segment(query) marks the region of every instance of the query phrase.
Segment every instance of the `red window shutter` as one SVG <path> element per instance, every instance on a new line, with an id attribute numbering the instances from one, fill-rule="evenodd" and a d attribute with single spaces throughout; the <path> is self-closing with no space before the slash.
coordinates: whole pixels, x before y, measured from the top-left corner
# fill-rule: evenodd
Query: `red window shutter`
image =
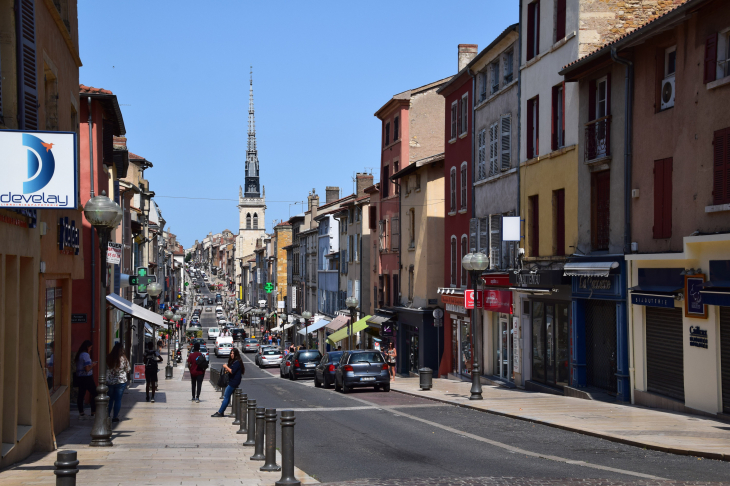
<path id="1" fill-rule="evenodd" d="M 713 203 L 716 205 L 730 203 L 730 128 L 725 129 L 714 132 L 713 145 Z"/>
<path id="2" fill-rule="evenodd" d="M 673 162 L 673 158 L 664 159 L 663 178 L 663 204 L 662 225 L 664 238 L 671 238 L 672 234 L 672 182 Z"/>
<path id="3" fill-rule="evenodd" d="M 565 189 L 562 189 L 555 191 L 556 199 L 556 256 L 562 256 L 566 254 L 565 249 Z"/>
<path id="4" fill-rule="evenodd" d="M 531 158 L 535 156 L 533 142 L 533 132 L 534 128 L 533 111 L 533 107 L 534 99 L 532 99 L 527 101 L 527 157 Z"/>
<path id="5" fill-rule="evenodd" d="M 562 87 L 562 95 L 561 99 L 562 107 L 562 125 L 560 128 L 562 132 L 561 138 L 563 142 L 563 145 L 565 145 L 565 123 L 566 113 L 565 109 L 566 89 L 565 82 L 563 82 Z"/>
<path id="6" fill-rule="evenodd" d="M 457 131 L 456 136 L 460 135 L 462 130 L 461 131 L 462 107 L 461 100 L 457 100 Z"/>
<path id="7" fill-rule="evenodd" d="M 717 48 L 718 34 L 716 33 L 710 36 L 706 39 L 704 59 L 704 82 L 705 84 L 716 80 L 717 52 Z"/>
<path id="8" fill-rule="evenodd" d="M 38 100 L 36 54 L 35 27 L 35 0 L 21 0 L 16 3 L 17 34 L 18 42 L 17 46 L 19 98 L 18 102 L 19 126 L 20 130 L 38 130 Z"/>
<path id="9" fill-rule="evenodd" d="M 551 131 L 551 150 L 557 150 L 558 146 L 558 130 L 557 123 L 558 101 L 558 94 L 559 86 L 553 86 L 552 89 Z"/>
<path id="10" fill-rule="evenodd" d="M 556 42 L 564 38 L 566 34 L 566 0 L 557 0 L 556 5 Z"/>
<path id="11" fill-rule="evenodd" d="M 534 13 L 535 11 L 536 3 L 532 3 L 528 5 L 527 16 L 527 59 L 528 61 L 535 56 L 534 47 L 534 37 L 535 23 L 534 25 L 535 17 Z"/>
<path id="12" fill-rule="evenodd" d="M 369 208 L 368 206 L 369 222 L 369 229 L 374 230 L 376 229 L 376 224 L 377 224 L 375 207 L 374 206 L 370 206 Z"/>
<path id="13" fill-rule="evenodd" d="M 535 157 L 539 155 L 539 95 L 534 98 L 535 110 L 535 118 L 534 122 L 535 138 L 535 145 L 534 149 L 535 153 Z"/>
<path id="14" fill-rule="evenodd" d="M 596 89 L 597 87 L 596 80 L 591 80 L 589 83 L 589 121 L 592 121 L 596 119 Z"/>

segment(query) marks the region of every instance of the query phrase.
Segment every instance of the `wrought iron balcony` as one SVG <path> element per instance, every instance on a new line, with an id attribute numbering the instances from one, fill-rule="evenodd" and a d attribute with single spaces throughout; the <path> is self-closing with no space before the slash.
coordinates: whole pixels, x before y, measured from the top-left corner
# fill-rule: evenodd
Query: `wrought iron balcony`
<path id="1" fill-rule="evenodd" d="M 611 116 L 609 115 L 587 123 L 585 129 L 585 161 L 587 162 L 603 158 L 610 155 L 610 128 Z"/>

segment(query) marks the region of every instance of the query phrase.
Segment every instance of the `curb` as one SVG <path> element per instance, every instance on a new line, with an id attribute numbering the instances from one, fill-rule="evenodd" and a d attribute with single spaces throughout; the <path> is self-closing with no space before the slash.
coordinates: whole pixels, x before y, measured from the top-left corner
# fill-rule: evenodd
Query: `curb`
<path id="1" fill-rule="evenodd" d="M 485 413 L 539 424 L 606 440 L 645 449 L 678 455 L 692 456 L 723 461 L 730 462 L 730 454 L 708 452 L 704 451 L 694 451 L 634 440 L 619 436 L 603 433 L 599 433 L 554 423 L 544 420 L 520 416 L 498 411 L 476 407 L 465 403 L 460 403 L 441 398 L 430 396 L 426 396 L 420 393 L 396 389 L 391 386 L 391 390 L 403 394 L 435 401 Z"/>

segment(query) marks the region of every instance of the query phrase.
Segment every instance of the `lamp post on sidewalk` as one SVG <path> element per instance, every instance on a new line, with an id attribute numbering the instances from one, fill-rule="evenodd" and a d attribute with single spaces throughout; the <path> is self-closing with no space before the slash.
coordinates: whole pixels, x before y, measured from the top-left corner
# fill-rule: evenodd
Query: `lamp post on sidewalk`
<path id="1" fill-rule="evenodd" d="M 177 328 L 180 324 L 179 323 L 182 318 L 179 313 L 176 312 L 173 316 L 174 325 L 173 330 L 174 328 L 174 335 L 177 336 Z M 170 350 L 170 345 L 168 345 L 168 359 L 169 359 L 171 351 Z M 172 377 L 172 369 L 171 371 L 171 379 Z M 173 356 L 173 360 L 175 359 Z"/>
<path id="2" fill-rule="evenodd" d="M 308 329 L 309 321 L 312 316 L 311 312 L 305 310 L 302 314 L 303 320 L 304 318 L 305 330 L 304 340 L 305 342 L 305 349 L 309 349 L 308 344 Z"/>
<path id="3" fill-rule="evenodd" d="M 173 319 L 174 315 L 172 311 L 168 309 L 164 314 L 164 316 L 167 320 L 168 326 L 168 355 L 167 364 L 165 368 L 165 379 L 172 379 L 172 369 L 170 355 L 169 337 L 170 335 L 169 333 L 171 329 L 170 327 L 170 323 Z"/>
<path id="4" fill-rule="evenodd" d="M 356 313 L 357 307 L 359 303 L 358 299 L 354 295 L 347 298 L 346 301 L 346 305 L 350 311 L 350 318 L 348 336 L 348 349 L 351 350 L 353 349 L 352 344 L 352 327 L 355 321 L 356 317 Z"/>
<path id="5" fill-rule="evenodd" d="M 97 447 L 108 447 L 113 446 L 111 438 L 111 423 L 107 413 L 109 398 L 107 394 L 106 377 L 107 332 L 106 311 L 107 265 L 106 259 L 108 242 L 112 229 L 116 228 L 122 219 L 123 213 L 120 206 L 106 196 L 103 190 L 101 195 L 93 197 L 87 202 L 84 208 L 84 214 L 87 220 L 97 231 L 101 256 L 101 274 L 99 334 L 100 339 L 99 350 L 99 377 L 95 405 L 96 411 L 91 434 L 92 439 L 90 445 Z"/>
<path id="6" fill-rule="evenodd" d="M 478 336 L 477 309 L 475 305 L 472 311 L 472 340 L 473 366 L 471 375 L 472 381 L 470 400 L 483 400 L 478 360 Z M 478 252 L 476 253 L 470 253 L 464 256 L 462 260 L 462 265 L 464 269 L 468 271 L 471 277 L 472 285 L 473 290 L 476 292 L 479 275 L 489 266 L 489 258 L 483 253 Z"/>

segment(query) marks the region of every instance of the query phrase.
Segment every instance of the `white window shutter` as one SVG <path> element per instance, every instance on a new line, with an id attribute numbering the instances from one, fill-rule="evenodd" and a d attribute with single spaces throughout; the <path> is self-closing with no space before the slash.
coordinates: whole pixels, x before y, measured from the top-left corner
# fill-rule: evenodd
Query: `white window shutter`
<path id="1" fill-rule="evenodd" d="M 502 214 L 494 214 L 490 216 L 490 246 L 491 250 L 490 261 L 490 268 L 495 269 L 499 269 L 501 266 L 501 259 L 502 239 L 501 232 Z"/>
<path id="2" fill-rule="evenodd" d="M 507 170 L 510 168 L 511 152 L 511 115 L 505 115 L 501 117 L 501 170 Z"/>
<path id="3" fill-rule="evenodd" d="M 469 225 L 469 248 L 472 253 L 477 251 L 478 225 L 478 220 L 475 218 L 471 218 Z"/>
<path id="4" fill-rule="evenodd" d="M 360 282 L 359 280 L 355 280 L 354 283 L 354 289 L 353 296 L 358 298 L 359 299 Z"/>
<path id="5" fill-rule="evenodd" d="M 489 241 L 489 222 L 487 217 L 478 219 L 479 233 L 479 240 L 478 251 L 485 254 L 485 255 L 489 256 L 490 252 Z"/>
<path id="6" fill-rule="evenodd" d="M 486 171 L 486 130 L 482 129 L 479 133 L 478 138 L 478 175 L 479 181 L 487 177 Z"/>
<path id="7" fill-rule="evenodd" d="M 354 294 L 352 294 L 353 286 L 353 282 L 352 280 L 348 280 L 347 283 L 347 289 L 348 297 L 350 297 Z"/>

